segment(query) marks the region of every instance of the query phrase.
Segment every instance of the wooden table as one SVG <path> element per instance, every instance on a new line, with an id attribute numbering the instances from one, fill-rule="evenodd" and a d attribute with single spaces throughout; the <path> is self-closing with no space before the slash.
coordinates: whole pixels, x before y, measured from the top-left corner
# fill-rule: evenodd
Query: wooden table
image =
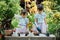
<path id="1" fill-rule="evenodd" d="M 5 36 L 5 40 L 56 40 L 56 38 L 54 37 L 41 37 L 37 36 L 31 37 L 15 37 L 9 36 Z"/>

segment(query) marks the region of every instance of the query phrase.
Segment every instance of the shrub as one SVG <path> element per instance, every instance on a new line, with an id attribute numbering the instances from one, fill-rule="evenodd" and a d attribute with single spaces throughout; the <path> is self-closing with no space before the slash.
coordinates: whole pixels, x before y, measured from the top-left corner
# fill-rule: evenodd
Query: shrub
<path id="1" fill-rule="evenodd" d="M 16 14 L 20 13 L 20 7 L 21 9 L 19 1 L 21 0 L 0 0 L 0 11 L 1 9 L 0 14 L 0 19 L 3 26 L 4 28 L 5 24 L 7 28 L 8 26 L 7 25 L 9 25 L 9 27 L 11 27 L 11 23 L 12 19 L 14 16 L 14 14 Z M 8 24 L 8 23 L 9 23 L 10 24 Z"/>

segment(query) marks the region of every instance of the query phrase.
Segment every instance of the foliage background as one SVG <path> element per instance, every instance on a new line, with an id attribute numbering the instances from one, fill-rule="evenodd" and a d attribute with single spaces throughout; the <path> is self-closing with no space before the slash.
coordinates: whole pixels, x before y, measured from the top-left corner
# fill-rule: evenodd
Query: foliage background
<path id="1" fill-rule="evenodd" d="M 48 25 L 48 31 L 52 34 L 54 34 L 58 36 L 60 32 L 59 29 L 60 31 L 60 4 L 59 6 L 60 2 L 59 4 L 60 1 L 58 0 L 46 0 L 43 2 L 42 3 L 44 6 L 44 11 L 45 11 L 47 15 L 47 20 L 46 18 Z"/>
<path id="2" fill-rule="evenodd" d="M 58 33 L 60 29 L 60 0 L 44 0 L 42 3 L 44 7 L 44 11 L 45 11 L 47 15 L 47 20 L 46 18 L 48 25 L 48 31 L 52 34 L 58 34 Z M 17 27 L 19 21 L 18 20 L 14 18 L 14 14 L 20 14 L 20 10 L 22 9 L 20 6 L 20 0 L 0 0 L 0 22 L 3 23 L 1 21 L 5 19 L 11 19 L 12 20 L 11 23 L 13 26 L 13 27 Z M 33 19 L 34 20 L 33 12 L 32 14 L 28 15 L 28 19 L 29 18 L 31 23 L 34 23 Z M 32 19 L 32 17 L 33 17 L 33 18 Z"/>
<path id="3" fill-rule="evenodd" d="M 21 0 L 0 0 L 0 22 L 5 26 L 6 24 L 6 27 L 8 22 L 6 21 L 10 19 L 12 22 L 12 20 L 14 16 L 14 14 L 16 14 L 20 13 L 20 7 L 21 9 L 20 4 L 20 2 L 19 1 Z M 10 25 L 11 28 L 11 22 L 9 23 Z"/>

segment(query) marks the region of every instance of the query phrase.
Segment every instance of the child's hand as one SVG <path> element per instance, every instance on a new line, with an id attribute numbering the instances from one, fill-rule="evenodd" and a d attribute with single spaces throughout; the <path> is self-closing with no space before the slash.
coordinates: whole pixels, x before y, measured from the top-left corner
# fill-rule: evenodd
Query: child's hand
<path id="1" fill-rule="evenodd" d="M 16 32 L 16 28 L 15 30 L 12 31 L 15 32 Z"/>
<path id="2" fill-rule="evenodd" d="M 31 32 L 33 32 L 32 28 L 30 31 Z"/>

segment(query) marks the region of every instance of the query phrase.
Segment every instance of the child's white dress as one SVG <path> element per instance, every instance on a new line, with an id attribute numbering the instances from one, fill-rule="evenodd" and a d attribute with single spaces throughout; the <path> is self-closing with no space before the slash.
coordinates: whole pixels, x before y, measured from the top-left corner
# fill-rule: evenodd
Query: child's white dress
<path id="1" fill-rule="evenodd" d="M 37 27 L 39 27 L 40 28 L 42 33 L 46 33 L 47 29 L 47 25 L 45 23 L 44 19 L 46 16 L 46 15 L 43 11 L 41 14 L 37 13 L 35 15 L 35 19 L 39 20 L 38 21 L 38 23 L 35 22 Z"/>
<path id="2" fill-rule="evenodd" d="M 18 25 L 19 27 L 18 31 L 19 30 L 18 32 L 26 32 L 27 30 L 27 26 L 26 26 L 29 21 L 28 18 L 23 18 L 21 15 L 19 19 L 20 20 Z"/>

